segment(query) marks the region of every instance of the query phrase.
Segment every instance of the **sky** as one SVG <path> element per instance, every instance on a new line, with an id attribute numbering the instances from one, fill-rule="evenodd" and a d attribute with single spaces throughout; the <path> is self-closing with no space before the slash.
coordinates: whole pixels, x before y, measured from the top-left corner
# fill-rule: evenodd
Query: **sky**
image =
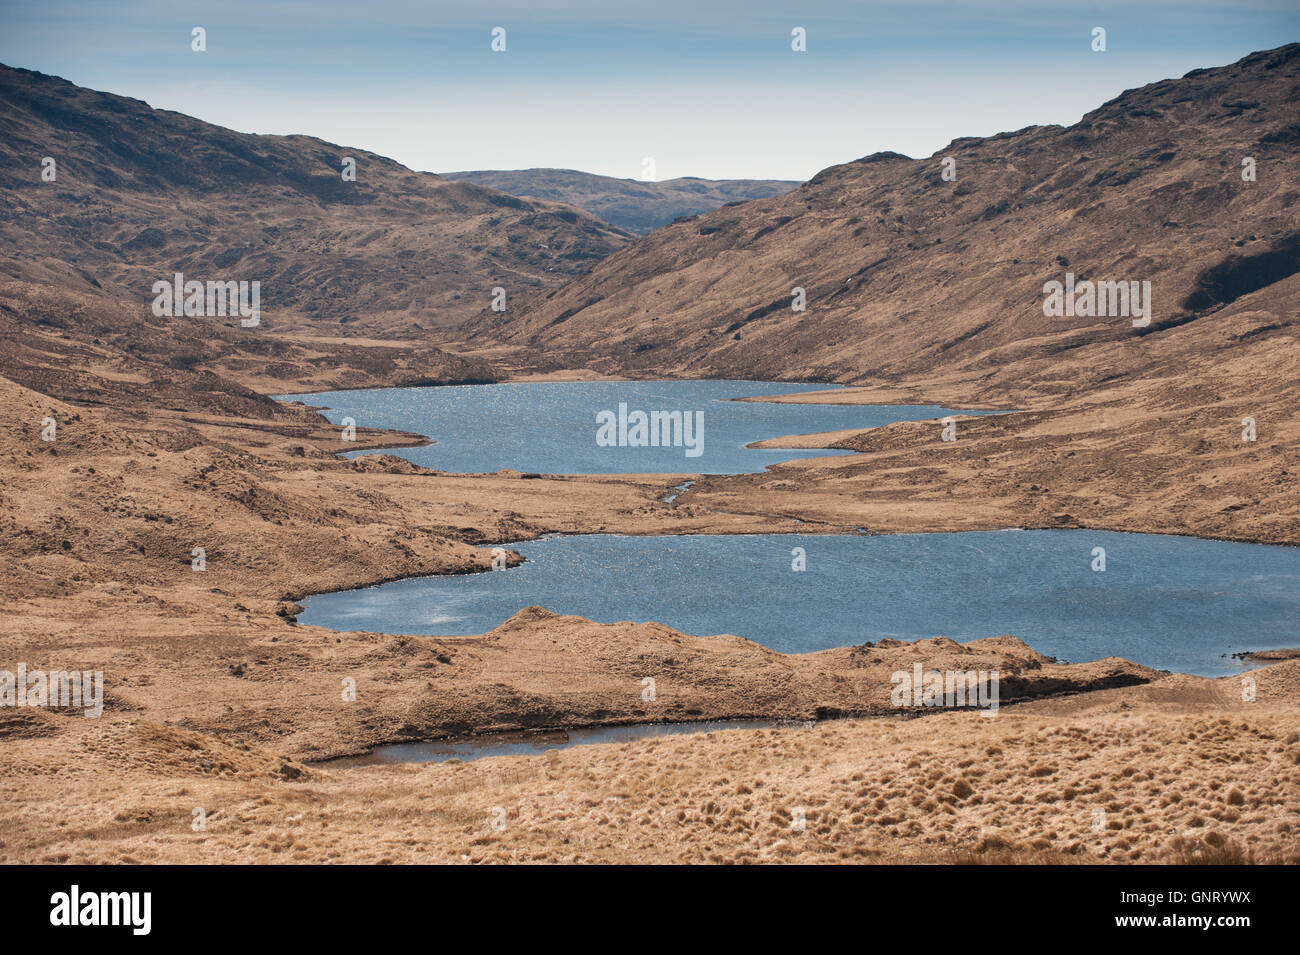
<path id="1" fill-rule="evenodd" d="M 245 132 L 313 135 L 347 147 L 367 149 L 424 172 L 558 166 L 625 178 L 808 178 L 825 167 L 884 150 L 928 157 L 955 139 L 1049 123 L 1068 124 L 1125 89 L 1236 60 L 1251 52 L 1300 40 L 1300 3 L 1295 0 L 1136 0 L 1088 3 L 1048 0 L 874 2 L 870 0 L 521 0 L 318 2 L 295 0 L 0 0 L 0 62 L 49 73 Z M 206 51 L 190 48 L 193 28 L 206 30 Z M 493 28 L 505 29 L 505 52 L 492 51 Z M 1105 29 L 1106 51 L 1093 51 L 1093 28 Z M 806 33 L 806 51 L 791 49 L 796 26 Z"/>

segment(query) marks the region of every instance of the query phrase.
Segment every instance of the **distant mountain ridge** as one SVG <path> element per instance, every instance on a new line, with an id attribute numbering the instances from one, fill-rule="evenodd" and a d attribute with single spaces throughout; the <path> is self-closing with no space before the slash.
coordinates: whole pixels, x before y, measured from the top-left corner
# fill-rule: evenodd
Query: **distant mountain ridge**
<path id="1" fill-rule="evenodd" d="M 580 208 L 605 221 L 639 235 L 644 235 L 681 217 L 697 215 L 729 204 L 781 195 L 801 185 L 797 180 L 712 180 L 690 177 L 659 181 L 647 181 L 609 177 L 568 169 L 533 168 L 521 170 L 464 171 L 441 173 L 442 178 L 487 186 L 514 195 L 563 202 Z"/>

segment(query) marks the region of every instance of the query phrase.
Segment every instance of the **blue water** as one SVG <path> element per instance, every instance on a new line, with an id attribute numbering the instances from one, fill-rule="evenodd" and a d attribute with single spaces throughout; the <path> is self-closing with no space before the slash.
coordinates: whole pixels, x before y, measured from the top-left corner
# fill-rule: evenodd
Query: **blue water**
<path id="1" fill-rule="evenodd" d="M 528 559 L 519 567 L 479 574 L 402 580 L 379 587 L 308 597 L 300 622 L 345 630 L 448 635 L 485 633 L 528 604 L 604 622 L 654 620 L 694 635 L 739 634 L 783 652 L 804 652 L 891 637 L 909 641 L 943 634 L 959 641 L 1011 633 L 1040 652 L 1074 662 L 1120 655 L 1153 667 L 1210 676 L 1240 671 L 1241 665 L 1222 654 L 1300 645 L 1300 548 L 1084 530 L 941 533 L 881 536 L 725 535 L 634 537 L 611 535 L 564 536 L 510 545 Z M 806 571 L 792 571 L 792 548 L 806 551 Z M 1106 550 L 1106 571 L 1092 570 L 1096 546 Z"/>
<path id="2" fill-rule="evenodd" d="M 949 414 L 983 414 L 930 406 L 806 405 L 740 402 L 729 399 L 832 389 L 836 386 L 742 381 L 632 381 L 624 382 L 555 382 L 359 390 L 278 396 L 328 408 L 325 414 L 333 424 L 352 417 L 358 427 L 397 429 L 426 435 L 437 443 L 425 447 L 387 451 L 429 468 L 462 473 L 484 473 L 504 468 L 548 474 L 607 473 L 728 474 L 758 472 L 772 464 L 793 459 L 851 453 L 842 451 L 746 449 L 745 444 L 769 438 L 845 429 L 866 429 L 898 421 L 938 419 Z M 686 456 L 685 439 L 680 447 L 600 447 L 596 442 L 598 411 L 617 412 L 621 402 L 631 411 L 703 412 L 703 438 L 700 456 Z M 940 424 L 935 423 L 935 441 L 939 440 Z"/>

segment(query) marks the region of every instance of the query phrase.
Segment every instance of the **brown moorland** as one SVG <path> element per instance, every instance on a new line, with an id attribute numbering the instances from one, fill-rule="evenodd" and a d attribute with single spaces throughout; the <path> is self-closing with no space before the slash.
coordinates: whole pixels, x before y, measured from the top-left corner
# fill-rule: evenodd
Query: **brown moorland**
<path id="1" fill-rule="evenodd" d="M 1296 543 L 1295 276 L 1289 273 L 1145 335 L 1099 326 L 1070 347 L 1031 322 L 1034 300 L 1008 320 L 1020 326 L 968 334 L 966 313 L 908 335 L 922 351 L 890 372 L 883 338 L 845 360 L 873 359 L 833 401 L 970 401 L 1019 413 L 959 421 L 959 440 L 941 443 L 936 422 L 794 441 L 837 444 L 859 455 L 788 463 L 762 475 L 705 479 L 669 505 L 659 499 L 687 475 L 546 476 L 442 474 L 387 455 L 344 461 L 338 430 L 310 409 L 265 398 L 290 386 L 344 387 L 562 372 L 581 361 L 589 374 L 820 376 L 793 331 L 766 351 L 784 367 L 694 362 L 673 333 L 661 339 L 680 352 L 660 368 L 634 346 L 604 362 L 575 329 L 556 365 L 485 338 L 473 354 L 406 339 L 349 342 L 305 328 L 275 341 L 220 322 L 157 319 L 100 291 L 13 281 L 0 286 L 0 394 L 12 425 L 0 435 L 0 589 L 8 609 L 0 665 L 104 670 L 105 715 L 7 709 L 0 724 L 0 859 L 7 861 L 1298 861 L 1300 660 L 1248 671 L 1258 696 L 1246 700 L 1241 676 L 1212 680 L 1154 672 L 1121 659 L 1057 665 L 1007 635 L 962 645 L 943 639 L 784 656 L 734 636 L 687 636 L 648 621 L 601 625 L 529 607 L 491 634 L 441 639 L 327 631 L 292 622 L 301 595 L 414 575 L 486 570 L 491 543 L 549 532 L 692 533 L 1093 526 Z M 473 731 L 743 716 L 829 719 L 809 727 L 721 732 L 462 764 L 340 768 L 303 762 L 385 743 Z M 1242 117 L 1263 118 L 1252 144 L 1281 142 L 1281 165 L 1295 161 L 1275 114 L 1295 99 L 1296 47 L 1151 88 L 1172 99 L 1197 93 L 1205 124 L 1170 102 L 1192 156 L 1218 135 L 1231 153 Z M 889 672 L 910 665 L 997 665 L 1009 674 L 1007 705 L 991 720 L 967 711 L 901 715 L 888 706 Z M 1224 209 L 1208 230 L 1257 213 L 1256 235 L 1279 237 L 1294 213 L 1262 160 L 1257 209 Z M 1211 258 L 1160 278 L 1161 296 L 1193 295 Z M 1152 119 L 1122 115 L 1097 131 L 1099 157 L 1132 124 Z M 363 431 L 351 449 L 416 443 L 424 437 Z M 1223 85 L 1256 89 L 1256 106 L 1218 107 Z M 1241 416 L 1259 420 L 1259 441 L 1240 442 Z M 640 696 L 643 676 L 657 675 L 657 709 Z M 1142 176 L 1115 187 L 1110 203 L 1145 185 Z M 43 419 L 57 421 L 57 440 L 41 441 Z M 205 572 L 191 569 L 193 547 L 205 548 Z M 356 680 L 356 702 L 341 698 L 342 679 Z M 627 266 L 622 252 L 590 280 Z M 1081 233 L 1080 248 L 1111 248 Z M 944 288 L 936 275 L 915 288 Z"/>
<path id="2" fill-rule="evenodd" d="M 0 241 L 7 250 L 0 264 L 3 277 L 143 303 L 153 300 L 152 285 L 180 271 L 193 280 L 260 280 L 265 324 L 271 329 L 326 336 L 420 338 L 474 315 L 500 285 L 514 295 L 553 289 L 628 241 L 630 235 L 572 206 L 541 200 L 525 200 L 482 186 L 411 170 L 381 156 L 309 137 L 244 134 L 126 97 L 79 87 L 58 77 L 0 65 Z M 56 160 L 54 183 L 40 179 L 44 157 Z M 355 181 L 344 181 L 342 159 L 356 160 Z"/>

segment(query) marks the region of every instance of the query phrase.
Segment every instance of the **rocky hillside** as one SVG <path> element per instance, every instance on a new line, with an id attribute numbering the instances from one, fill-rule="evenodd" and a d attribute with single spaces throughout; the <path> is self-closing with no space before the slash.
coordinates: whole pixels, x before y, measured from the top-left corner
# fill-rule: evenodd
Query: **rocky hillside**
<path id="1" fill-rule="evenodd" d="M 708 212 L 722 206 L 781 195 L 797 187 L 800 182 L 788 180 L 711 180 L 689 177 L 660 181 L 644 181 L 616 178 L 567 169 L 534 168 L 525 170 L 452 172 L 441 174 L 443 178 L 474 183 L 522 197 L 533 197 L 571 204 L 630 232 L 642 235 L 673 222 L 677 218 Z"/>
<path id="2" fill-rule="evenodd" d="M 233 321 L 184 316 L 157 318 L 141 305 L 32 283 L 0 281 L 0 375 L 28 388 L 65 401 L 98 406 L 122 405 L 143 416 L 148 408 L 202 408 L 203 412 L 275 417 L 285 406 L 263 396 L 305 389 L 319 390 L 364 387 L 380 382 L 402 385 L 469 383 L 493 380 L 493 370 L 483 362 L 458 357 L 431 345 L 341 339 L 326 342 L 275 335 L 251 334 Z"/>
<path id="3" fill-rule="evenodd" d="M 971 381 L 967 394 L 986 394 L 995 379 L 1020 392 L 1030 371 L 1053 380 L 1052 365 L 1083 358 L 1088 379 L 1101 381 L 1141 371 L 1172 328 L 1192 323 L 1249 293 L 1274 285 L 1300 269 L 1300 43 L 1125 92 L 1068 127 L 1032 127 L 983 139 L 960 139 L 925 160 L 884 152 L 828 169 L 786 195 L 722 209 L 659 230 L 618 253 L 521 315 L 482 315 L 481 340 L 514 342 L 551 363 L 650 374 L 912 383 L 934 375 Z M 1068 272 L 1078 281 L 1150 282 L 1151 324 L 1137 329 L 1126 316 L 1044 315 L 1045 283 L 1066 281 Z M 1295 338 L 1294 308 L 1281 325 L 1258 333 Z M 806 290 L 806 312 L 791 309 L 794 288 Z M 1085 359 L 1095 347 L 1107 349 L 1101 367 Z M 1255 181 L 1242 180 L 1245 159 L 1254 160 Z M 945 180 L 945 158 L 956 176 Z"/>
<path id="4" fill-rule="evenodd" d="M 463 321 L 489 302 L 495 285 L 516 296 L 552 289 L 623 245 L 629 235 L 575 208 L 543 200 L 525 200 L 471 183 L 449 182 L 367 152 L 305 136 L 270 136 L 239 133 L 121 96 L 84 89 L 56 77 L 0 65 L 0 276 L 141 303 L 152 300 L 152 284 L 177 272 L 202 280 L 259 280 L 265 327 L 327 329 L 329 334 L 407 335 Z M 355 159 L 355 182 L 343 178 L 343 158 Z M 52 183 L 42 178 L 45 157 L 54 159 Z"/>

